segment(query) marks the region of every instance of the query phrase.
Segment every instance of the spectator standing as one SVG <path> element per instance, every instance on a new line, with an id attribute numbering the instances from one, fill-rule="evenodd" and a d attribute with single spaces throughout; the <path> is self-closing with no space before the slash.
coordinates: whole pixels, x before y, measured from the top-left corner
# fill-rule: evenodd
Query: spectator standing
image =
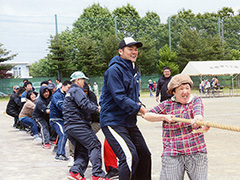
<path id="1" fill-rule="evenodd" d="M 49 143 L 50 136 L 49 129 L 49 117 L 50 109 L 49 105 L 51 98 L 51 92 L 48 88 L 47 86 L 41 86 L 39 92 L 40 90 L 40 95 L 37 100 L 36 105 L 34 109 L 33 114 L 32 116 L 39 125 L 42 139 L 42 147 L 48 149 L 52 148 L 51 147 Z"/>
<path id="2" fill-rule="evenodd" d="M 189 179 L 198 180 L 207 180 L 208 163 L 207 156 L 207 151 L 203 133 L 193 133 L 192 131 L 201 128 L 196 125 L 196 121 L 203 121 L 203 104 L 200 97 L 198 97 L 191 95 L 191 88 L 193 87 L 193 83 L 189 76 L 182 74 L 178 74 L 172 78 L 168 85 L 168 93 L 174 95 L 172 98 L 162 102 L 147 113 L 143 117 L 150 121 L 163 121 L 163 131 L 162 135 L 163 139 L 162 167 L 160 178 L 164 180 L 169 179 L 173 180 L 177 179 L 181 180 L 184 179 L 184 175 L 185 171 L 188 173 Z M 179 118 L 192 119 L 190 125 L 189 123 L 175 122 L 172 119 L 174 116 Z M 210 127 L 204 127 L 204 130 L 208 130 Z"/>
<path id="3" fill-rule="evenodd" d="M 153 86 L 154 88 L 153 90 L 155 93 L 157 85 L 156 81 L 153 81 Z"/>
<path id="4" fill-rule="evenodd" d="M 53 95 L 52 96 L 51 101 L 49 119 L 50 117 L 50 126 L 55 130 L 58 135 L 59 139 L 58 137 L 57 147 L 58 146 L 57 152 L 55 158 L 56 161 L 67 161 L 68 159 L 65 154 L 65 146 L 67 139 L 67 137 L 64 130 L 64 124 L 62 111 L 62 107 L 65 95 L 70 87 L 71 86 L 71 82 L 69 81 L 64 81 L 61 87 L 62 88 L 57 89 Z M 50 83 L 51 84 L 50 82 L 48 85 L 48 87 Z"/>
<path id="5" fill-rule="evenodd" d="M 149 82 L 148 86 L 150 93 L 150 97 L 154 97 L 153 93 L 153 89 L 154 89 L 153 83 L 151 79 L 149 79 L 148 82 Z"/>
<path id="6" fill-rule="evenodd" d="M 61 80 L 62 79 L 58 78 L 56 80 L 57 86 L 57 90 L 59 87 L 60 89 L 62 85 Z"/>
<path id="7" fill-rule="evenodd" d="M 19 115 L 19 120 L 24 124 L 29 127 L 31 127 L 32 133 L 33 131 L 33 136 L 35 141 L 41 141 L 41 139 L 38 134 L 38 129 L 37 124 L 32 118 L 32 114 L 35 107 L 36 102 L 37 92 L 31 91 L 30 91 L 27 93 L 26 102 L 23 107 Z"/>
<path id="8" fill-rule="evenodd" d="M 95 82 L 94 81 L 93 89 L 96 96 L 99 96 L 98 84 Z"/>
<path id="9" fill-rule="evenodd" d="M 138 69 L 135 65 L 138 54 L 138 48 L 142 46 L 142 43 L 136 41 L 130 37 L 125 37 L 119 44 L 119 55 L 113 57 L 109 64 L 108 68 L 104 75 L 104 82 L 99 102 L 101 107 L 100 120 L 100 124 L 103 132 L 109 144 L 118 158 L 119 162 L 119 180 L 135 179 L 140 180 L 151 180 L 151 154 L 140 131 L 136 125 L 137 121 L 136 116 L 138 112 L 145 114 L 146 110 L 139 100 L 139 84 L 140 74 L 138 73 Z"/>
<path id="10" fill-rule="evenodd" d="M 163 70 L 163 76 L 159 78 L 157 85 L 156 94 L 156 100 L 158 103 L 159 99 L 159 94 L 161 95 L 160 102 L 161 102 L 168 99 L 172 97 L 172 95 L 168 94 L 167 91 L 167 86 L 172 77 L 171 74 L 171 69 L 168 67 L 164 67 Z"/>
<path id="11" fill-rule="evenodd" d="M 204 87 L 205 89 L 205 83 L 204 79 L 201 79 L 200 85 L 201 91 L 201 93 L 205 94 Z"/>
<path id="12" fill-rule="evenodd" d="M 208 95 L 210 92 L 211 85 L 210 84 L 209 80 L 207 79 L 205 83 L 205 88 Z"/>
<path id="13" fill-rule="evenodd" d="M 68 179 L 80 179 L 84 180 L 84 174 L 87 168 L 89 157 L 92 164 L 92 180 L 105 180 L 105 174 L 102 168 L 101 144 L 91 127 L 89 119 L 89 114 L 99 114 L 99 109 L 94 103 L 90 102 L 87 96 L 83 90 L 85 79 L 89 79 L 80 71 L 75 71 L 71 76 L 71 80 L 72 84 L 65 97 L 62 109 L 63 109 L 64 127 L 67 135 L 69 139 L 75 147 L 74 158 L 74 165 L 70 169 Z"/>

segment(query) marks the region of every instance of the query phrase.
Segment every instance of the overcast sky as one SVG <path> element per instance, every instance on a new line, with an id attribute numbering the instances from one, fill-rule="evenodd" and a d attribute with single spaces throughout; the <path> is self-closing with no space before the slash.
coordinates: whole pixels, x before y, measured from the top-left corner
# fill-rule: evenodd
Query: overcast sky
<path id="1" fill-rule="evenodd" d="M 129 3 L 138 11 L 141 17 L 145 15 L 146 12 L 151 11 L 155 12 L 160 16 L 161 21 L 165 23 L 168 17 L 175 14 L 182 9 L 185 8 L 186 10 L 191 9 L 195 13 L 216 12 L 224 7 L 231 7 L 236 14 L 240 8 L 240 0 L 233 0 L 229 1 L 225 0 L 170 0 L 122 0 L 118 1 L 114 0 L 57 0 L 0 0 L 0 43 L 4 44 L 4 48 L 13 52 L 11 53 L 18 53 L 18 56 L 12 61 L 17 62 L 27 62 L 32 63 L 47 56 L 48 51 L 47 49 L 50 35 L 55 35 L 55 19 L 54 15 L 57 14 L 58 20 L 58 31 L 60 32 L 66 29 L 67 26 L 71 28 L 71 26 L 83 12 L 84 9 L 90 6 L 94 3 L 100 3 L 101 6 L 107 8 L 112 12 L 115 8 L 120 7 Z"/>

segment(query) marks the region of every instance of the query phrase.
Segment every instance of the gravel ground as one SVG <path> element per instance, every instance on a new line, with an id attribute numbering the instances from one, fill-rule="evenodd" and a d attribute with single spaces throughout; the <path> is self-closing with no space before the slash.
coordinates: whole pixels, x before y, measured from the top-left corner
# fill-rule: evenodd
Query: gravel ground
<path id="1" fill-rule="evenodd" d="M 38 180 L 43 179 L 50 180 L 58 180 L 67 179 L 68 171 L 67 162 L 55 162 L 54 159 L 55 156 L 52 150 L 44 150 L 39 142 L 34 142 L 31 136 L 25 132 L 21 132 L 12 127 L 13 122 L 13 118 L 7 116 L 4 112 L 6 108 L 7 101 L 0 101 L 0 120 L 1 124 L 0 129 L 0 136 L 1 148 L 0 152 L 1 156 L 0 171 L 0 180 Z M 212 128 L 205 135 L 208 150 L 209 170 L 209 180 L 224 180 L 228 179 L 235 180 L 240 180 L 240 133 Z M 240 112 L 240 97 L 220 97 L 216 98 L 203 98 L 203 101 L 205 109 L 205 120 L 216 123 L 220 123 L 240 127 L 240 122 L 239 118 Z M 148 122 L 139 117 L 138 125 L 147 143 L 152 154 L 152 180 L 158 180 L 159 178 L 161 167 L 161 159 L 162 145 L 161 134 L 162 132 L 161 123 L 154 123 Z M 156 105 L 155 98 L 150 98 L 144 97 L 140 99 L 150 108 Z M 91 168 L 89 168 L 86 173 L 86 178 L 90 180 Z M 98 136 L 101 141 L 104 139 L 103 134 L 99 131 Z M 184 179 L 189 179 L 186 175 Z M 68 149 L 68 144 L 65 148 Z"/>

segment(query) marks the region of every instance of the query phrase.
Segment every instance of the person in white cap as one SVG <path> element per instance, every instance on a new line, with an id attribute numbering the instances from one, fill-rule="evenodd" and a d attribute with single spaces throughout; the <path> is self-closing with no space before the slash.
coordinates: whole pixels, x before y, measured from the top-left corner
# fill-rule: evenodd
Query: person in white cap
<path id="1" fill-rule="evenodd" d="M 71 76 L 71 81 L 72 83 L 66 95 L 63 103 L 62 110 L 64 122 L 64 128 L 68 138 L 72 143 L 75 147 L 74 160 L 74 165 L 70 169 L 70 173 L 67 179 L 78 180 L 87 180 L 84 178 L 84 174 L 87 168 L 89 158 L 92 164 L 92 180 L 108 180 L 105 178 L 105 173 L 102 169 L 101 144 L 91 127 L 90 122 L 91 121 L 87 121 L 89 114 L 99 114 L 99 109 L 95 104 L 91 102 L 83 90 L 85 80 L 88 79 L 82 71 L 75 71 Z"/>
<path id="2" fill-rule="evenodd" d="M 151 154 L 140 131 L 137 126 L 137 113 L 139 112 L 145 115 L 146 109 L 139 99 L 139 82 L 140 74 L 138 73 L 138 69 L 135 65 L 138 55 L 138 48 L 142 46 L 142 43 L 136 41 L 130 37 L 125 37 L 119 44 L 119 55 L 113 57 L 109 64 L 109 68 L 104 75 L 104 82 L 99 102 L 101 107 L 100 118 L 100 124 L 103 132 L 109 144 L 118 158 L 119 162 L 119 180 L 151 180 Z"/>

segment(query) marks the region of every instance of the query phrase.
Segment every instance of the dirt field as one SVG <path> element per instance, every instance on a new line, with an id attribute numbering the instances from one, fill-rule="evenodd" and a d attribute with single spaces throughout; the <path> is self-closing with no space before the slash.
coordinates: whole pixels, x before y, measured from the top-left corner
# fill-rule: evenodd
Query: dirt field
<path id="1" fill-rule="evenodd" d="M 13 119 L 3 113 L 7 103 L 6 101 L 0 101 L 0 120 L 1 124 L 0 129 L 0 136 L 1 148 L 0 152 L 1 156 L 0 171 L 0 179 L 3 180 L 44 180 L 58 180 L 67 179 L 68 169 L 67 162 L 55 162 L 54 159 L 55 156 L 52 152 L 52 150 L 46 150 L 42 148 L 40 143 L 34 142 L 30 136 L 24 132 L 20 132 L 12 127 Z M 208 149 L 209 169 L 209 180 L 240 180 L 240 132 L 234 132 L 212 128 L 205 135 Z M 221 97 L 217 98 L 203 98 L 205 110 L 205 120 L 212 122 L 226 124 L 240 127 L 240 97 Z M 146 121 L 139 117 L 138 124 L 143 134 L 152 154 L 152 180 L 158 180 L 159 178 L 161 167 L 161 159 L 162 145 L 161 134 L 162 132 L 161 123 L 151 123 Z M 155 98 L 149 98 L 145 97 L 140 99 L 146 104 L 148 108 L 153 107 L 156 103 Z M 87 180 L 92 176 L 90 175 L 91 169 L 88 169 L 86 173 Z M 103 140 L 103 134 L 99 131 L 98 136 L 101 141 Z M 184 179 L 189 179 L 186 175 Z"/>

